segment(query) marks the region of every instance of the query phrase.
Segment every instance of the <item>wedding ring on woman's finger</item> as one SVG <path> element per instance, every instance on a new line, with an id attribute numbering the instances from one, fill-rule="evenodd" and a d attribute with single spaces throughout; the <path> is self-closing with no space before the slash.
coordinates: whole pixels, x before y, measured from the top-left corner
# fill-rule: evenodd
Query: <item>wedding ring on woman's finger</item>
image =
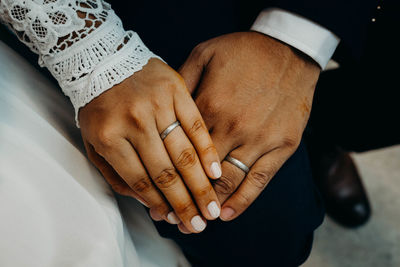
<path id="1" fill-rule="evenodd" d="M 225 160 L 229 162 L 240 169 L 247 174 L 250 170 L 250 168 L 244 164 L 244 163 L 237 159 L 232 157 L 229 155 L 228 154 L 225 158 Z"/>
<path id="2" fill-rule="evenodd" d="M 163 141 L 168 135 L 169 134 L 177 127 L 181 125 L 179 121 L 175 121 L 175 122 L 169 125 L 166 129 L 161 132 L 160 136 Z"/>

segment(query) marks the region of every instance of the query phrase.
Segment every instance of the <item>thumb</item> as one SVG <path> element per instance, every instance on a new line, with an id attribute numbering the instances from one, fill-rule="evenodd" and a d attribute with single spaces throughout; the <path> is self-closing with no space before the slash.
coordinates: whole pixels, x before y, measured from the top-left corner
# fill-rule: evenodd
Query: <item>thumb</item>
<path id="1" fill-rule="evenodd" d="M 201 79 L 203 73 L 204 67 L 206 64 L 206 57 L 201 55 L 203 54 L 199 52 L 197 48 L 195 48 L 184 63 L 179 69 L 178 71 L 179 73 L 183 78 L 186 84 L 188 91 L 192 94 L 194 93 Z"/>

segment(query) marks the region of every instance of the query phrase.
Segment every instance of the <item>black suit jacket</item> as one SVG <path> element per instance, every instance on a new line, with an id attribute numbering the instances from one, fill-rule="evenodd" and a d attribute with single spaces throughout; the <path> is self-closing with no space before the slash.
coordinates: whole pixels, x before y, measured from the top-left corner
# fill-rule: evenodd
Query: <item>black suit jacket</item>
<path id="1" fill-rule="evenodd" d="M 125 27 L 137 31 L 147 45 L 174 67 L 179 67 L 194 46 L 200 42 L 225 33 L 248 30 L 261 10 L 271 7 L 278 7 L 297 14 L 309 19 L 332 31 L 342 39 L 342 44 L 350 57 L 358 58 L 362 54 L 367 32 L 372 19 L 377 11 L 378 0 L 330 0 L 326 1 L 316 0 L 206 0 L 198 1 L 176 0 L 167 1 L 157 0 L 134 2 L 111 0 L 112 6 L 122 18 Z M 385 2 L 392 2 L 397 0 L 385 0 Z"/>
<path id="2" fill-rule="evenodd" d="M 125 28 L 137 31 L 147 46 L 157 54 L 164 58 L 171 66 L 177 68 L 182 64 L 194 46 L 200 42 L 225 33 L 248 30 L 260 12 L 265 8 L 276 7 L 295 13 L 311 20 L 332 31 L 342 39 L 340 46 L 341 54 L 348 58 L 356 59 L 361 57 L 365 46 L 366 36 L 372 20 L 379 12 L 376 7 L 381 4 L 386 12 L 392 12 L 392 17 L 398 17 L 399 7 L 398 0 L 330 0 L 326 1 L 316 0 L 206 0 L 198 1 L 176 0 L 156 0 L 134 1 L 109 0 L 118 15 L 122 18 Z M 29 59 L 33 56 L 23 48 L 20 48 Z M 0 35 L 7 35 L 2 24 Z M 18 47 L 23 46 L 14 40 L 14 46 Z M 3 40 L 10 42 L 3 36 Z"/>
<path id="3" fill-rule="evenodd" d="M 377 11 L 377 7 L 380 1 L 376 0 L 330 0 L 326 1 L 316 0 L 277 0 L 271 5 L 273 5 L 300 15 L 305 17 L 317 23 L 330 30 L 338 36 L 340 37 L 343 44 L 354 57 L 359 57 L 363 51 L 367 32 L 372 19 Z"/>

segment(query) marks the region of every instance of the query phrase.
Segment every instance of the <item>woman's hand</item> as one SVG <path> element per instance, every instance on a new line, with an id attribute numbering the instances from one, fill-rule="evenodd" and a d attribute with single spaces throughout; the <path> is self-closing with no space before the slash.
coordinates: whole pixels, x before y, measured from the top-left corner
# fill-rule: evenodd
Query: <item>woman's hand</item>
<path id="1" fill-rule="evenodd" d="M 136 198 L 150 208 L 150 213 L 155 220 L 163 219 L 172 223 L 179 223 L 179 219 L 190 232 L 201 232 L 207 225 L 201 214 L 207 219 L 212 220 L 219 216 L 220 206 L 217 196 L 208 178 L 218 178 L 221 174 L 220 161 L 205 124 L 180 75 L 159 59 L 151 59 L 143 69 L 99 96 L 80 110 L 79 117 L 82 135 L 89 158 L 102 173 L 108 182 L 116 192 Z M 178 119 L 182 126 L 175 128 L 163 141 L 159 134 Z"/>
<path id="2" fill-rule="evenodd" d="M 243 32 L 221 36 L 202 43 L 195 48 L 179 72 L 183 76 L 190 91 L 195 93 L 195 101 L 209 129 L 220 158 L 224 158 L 228 155 L 241 161 L 251 169 L 248 174 L 226 160 L 222 164 L 222 177 L 214 182 L 214 187 L 223 206 L 221 220 L 232 220 L 241 214 L 255 200 L 282 165 L 297 149 L 309 117 L 315 87 L 320 71 L 319 66 L 309 58 L 285 44 L 265 35 L 255 32 Z"/>

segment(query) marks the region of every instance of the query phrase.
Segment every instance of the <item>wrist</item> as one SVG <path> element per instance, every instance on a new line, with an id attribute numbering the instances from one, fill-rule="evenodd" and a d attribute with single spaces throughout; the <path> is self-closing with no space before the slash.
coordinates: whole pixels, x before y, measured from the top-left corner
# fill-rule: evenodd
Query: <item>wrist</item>
<path id="1" fill-rule="evenodd" d="M 320 71 L 321 69 L 319 64 L 311 57 L 307 54 L 300 50 L 284 42 L 283 41 L 273 37 L 256 31 L 249 31 L 251 32 L 261 36 L 263 36 L 263 38 L 267 42 L 273 43 L 274 50 L 279 53 L 282 57 L 283 58 L 288 58 L 293 56 L 298 59 L 299 62 L 304 62 L 305 66 L 310 66 L 312 69 Z"/>
<path id="2" fill-rule="evenodd" d="M 270 8 L 261 12 L 252 26 L 251 30 L 257 31 L 273 37 L 282 41 L 298 49 L 312 58 L 324 69 L 327 63 L 331 57 L 340 41 L 340 38 L 330 31 L 322 26 L 306 18 L 279 8 Z"/>

